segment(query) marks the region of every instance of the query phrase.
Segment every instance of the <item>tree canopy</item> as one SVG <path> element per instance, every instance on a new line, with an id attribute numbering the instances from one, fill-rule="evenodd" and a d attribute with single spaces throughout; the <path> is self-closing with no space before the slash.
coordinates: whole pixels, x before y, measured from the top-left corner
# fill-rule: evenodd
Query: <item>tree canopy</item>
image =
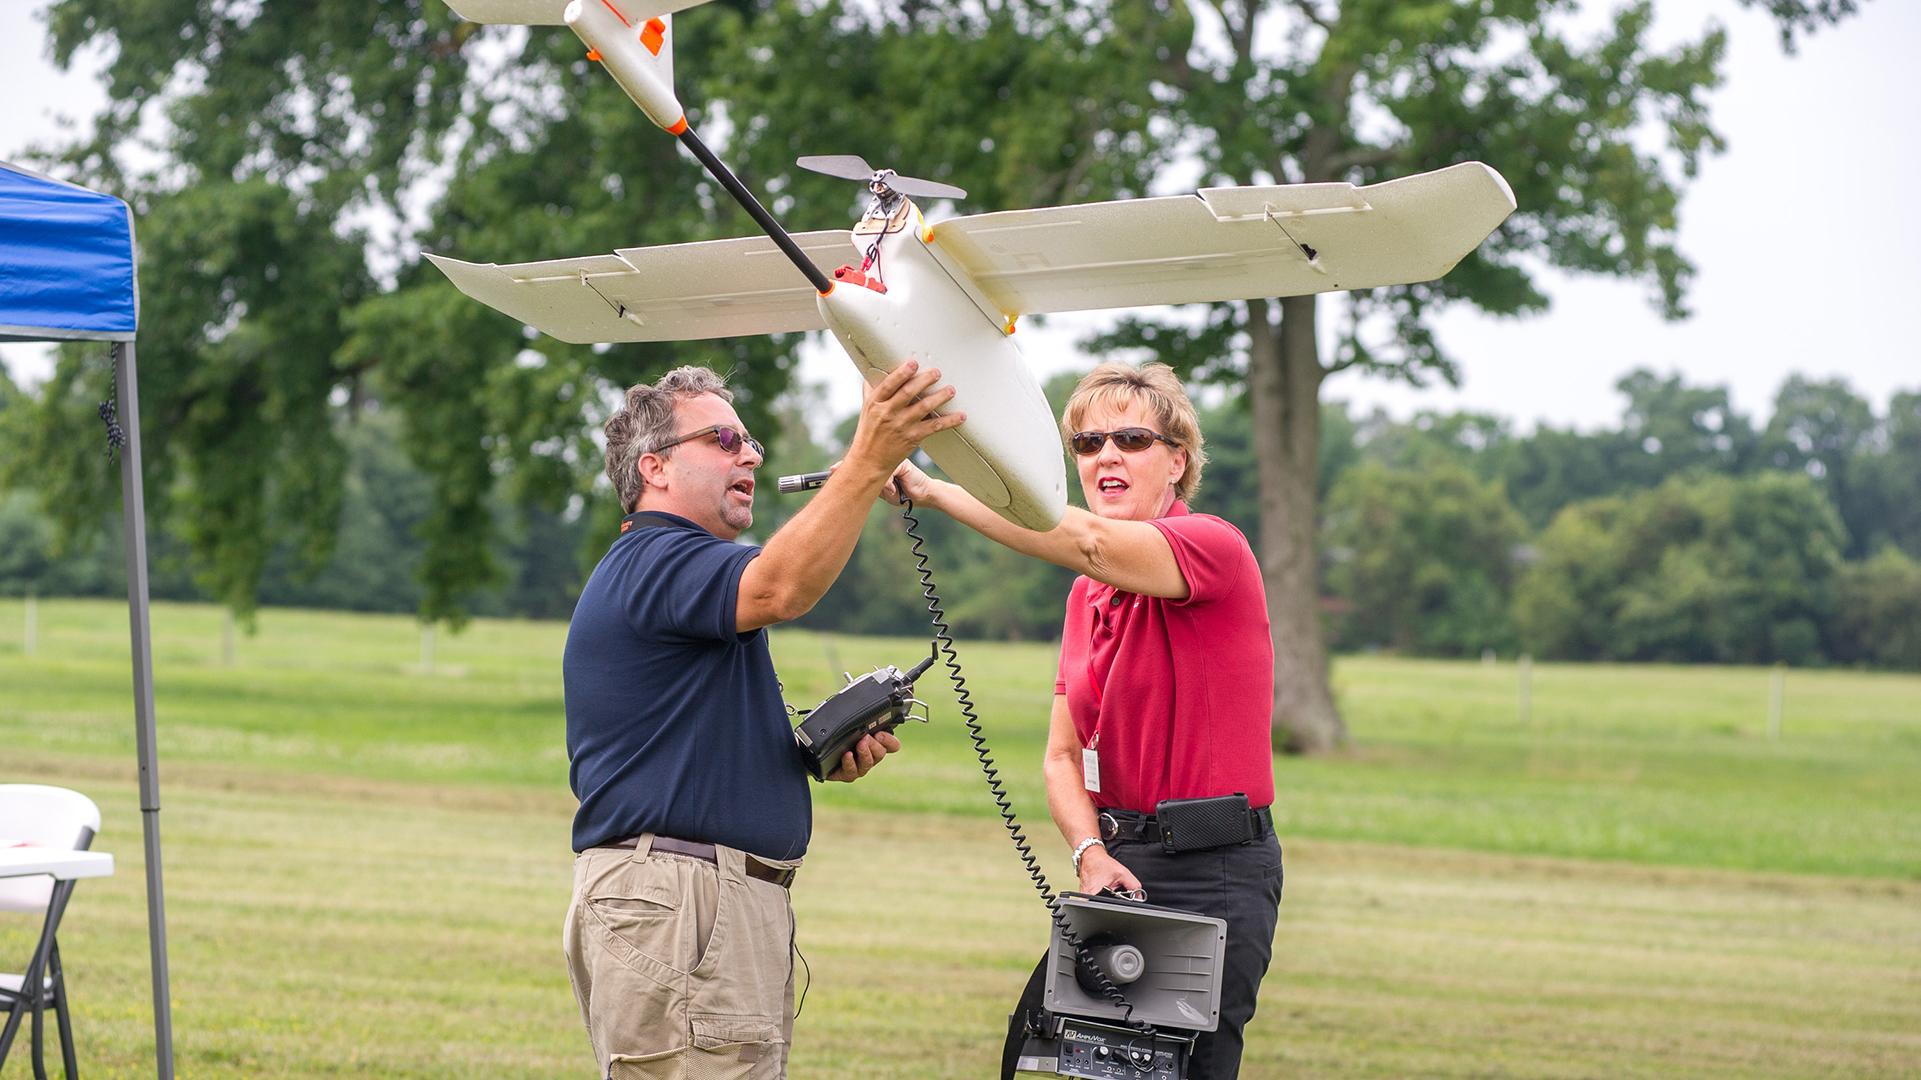
<path id="1" fill-rule="evenodd" d="M 376 399 L 398 409 L 406 451 L 432 480 L 420 571 L 424 617 L 458 619 L 472 590 L 497 578 L 493 492 L 554 507 L 590 489 L 598 457 L 591 437 L 614 389 L 685 361 L 733 372 L 748 423 L 764 429 L 796 363 L 794 338 L 583 348 L 534 337 L 460 296 L 415 258 L 421 248 L 501 262 L 751 233 L 747 221 L 560 31 L 475 28 L 433 0 L 210 5 L 198 0 L 56 0 L 48 14 L 57 59 L 109 42 L 108 102 L 91 139 L 64 152 L 64 169 L 126 197 L 139 213 L 148 296 L 143 390 L 154 513 L 185 535 L 211 589 L 238 608 L 252 603 L 274 533 L 300 531 L 320 561 L 338 511 L 344 446 L 330 413 Z M 828 4 L 719 0 L 677 20 L 680 93 L 697 128 L 796 229 L 846 221 L 850 189 L 792 168 L 797 153 L 849 151 L 969 188 L 968 211 L 1142 194 L 1179 167 L 1210 183 L 1372 181 L 1478 158 L 1510 180 L 1521 210 L 1444 280 L 1353 295 L 1323 357 L 1315 297 L 1221 305 L 1193 314 L 1136 316 L 1094 344 L 1150 352 L 1201 378 L 1246 385 L 1277 667 L 1276 732 L 1292 748 L 1331 746 L 1343 732 L 1328 691 L 1316 604 L 1321 382 L 1354 366 L 1422 382 L 1458 371 L 1431 331 L 1434 311 L 1462 301 L 1501 315 L 1543 311 L 1542 267 L 1639 280 L 1665 314 L 1682 316 L 1691 266 L 1675 244 L 1681 196 L 1703 156 L 1719 148 L 1705 96 L 1719 82 L 1726 33 L 1712 22 L 1671 47 L 1654 44 L 1652 0 L 1622 3 L 1598 27 L 1570 0 L 1255 0 Z M 96 506 L 113 481 L 102 465 L 71 450 L 105 379 L 85 350 L 70 349 L 37 411 L 27 471 L 59 507 Z M 1785 45 L 1852 12 L 1853 0 L 1735 0 L 1773 15 Z"/>

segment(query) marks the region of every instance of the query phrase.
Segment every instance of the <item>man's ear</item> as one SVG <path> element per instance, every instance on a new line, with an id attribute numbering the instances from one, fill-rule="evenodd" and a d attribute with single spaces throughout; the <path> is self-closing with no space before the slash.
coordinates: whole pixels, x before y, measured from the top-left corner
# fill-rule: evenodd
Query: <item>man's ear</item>
<path id="1" fill-rule="evenodd" d="M 636 462 L 635 468 L 642 485 L 641 490 L 643 494 L 650 487 L 664 489 L 668 486 L 667 479 L 667 463 L 660 455 L 650 452 L 641 454 Z"/>

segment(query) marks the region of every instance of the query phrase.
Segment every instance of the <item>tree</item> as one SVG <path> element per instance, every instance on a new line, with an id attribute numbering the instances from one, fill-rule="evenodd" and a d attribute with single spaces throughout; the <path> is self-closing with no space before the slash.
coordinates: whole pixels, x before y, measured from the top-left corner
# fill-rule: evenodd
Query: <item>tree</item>
<path id="1" fill-rule="evenodd" d="M 1859 477 L 1861 460 L 1872 453 L 1880 429 L 1869 403 L 1855 394 L 1843 379 L 1819 381 L 1792 374 L 1776 394 L 1774 412 L 1766 429 L 1764 454 L 1769 468 L 1806 473 L 1818 479 L 1849 531 L 1848 555 L 1855 558 L 1869 552 L 1871 500 Z"/>
<path id="2" fill-rule="evenodd" d="M 1503 475 L 1512 503 L 1532 528 L 1544 528 L 1561 509 L 1573 503 L 1594 499 L 1618 491 L 1622 485 L 1615 464 L 1622 439 L 1617 432 L 1586 433 L 1543 425 L 1527 438 L 1516 441 L 1506 461 Z"/>
<path id="3" fill-rule="evenodd" d="M 1191 503 L 1195 510 L 1220 516 L 1236 525 L 1258 550 L 1260 543 L 1260 511 L 1258 495 L 1259 462 L 1255 456 L 1249 404 L 1244 396 L 1235 396 L 1213 407 L 1200 410 L 1200 425 L 1205 437 L 1208 458 L 1202 489 Z M 1324 498 L 1348 467 L 1359 461 L 1358 428 L 1343 402 L 1324 403 L 1320 425 L 1322 442 L 1319 452 L 1318 496 Z"/>
<path id="4" fill-rule="evenodd" d="M 1894 547 L 1882 548 L 1872 559 L 1846 566 L 1837 579 L 1835 612 L 1830 635 L 1831 656 L 1838 662 L 1871 664 L 1921 670 L 1921 565 Z"/>
<path id="5" fill-rule="evenodd" d="M 1586 35 L 1570 27 L 1572 5 L 1543 0 L 1487 3 L 1296 0 L 1288 4 L 1217 3 L 1207 11 L 1229 47 L 1225 56 L 1173 57 L 1164 73 L 1183 139 L 1200 150 L 1210 182 L 1369 182 L 1473 159 L 1495 163 L 1509 179 L 1521 209 L 1479 249 L 1442 281 L 1355 294 L 1324 358 L 1316 296 L 1218 306 L 1199 326 L 1133 318 L 1101 344 L 1147 348 L 1183 359 L 1197 372 L 1246 380 L 1261 472 L 1262 551 L 1277 656 L 1276 743 L 1311 751 L 1340 743 L 1346 733 L 1330 696 L 1314 600 L 1318 398 L 1325 379 L 1348 368 L 1369 369 L 1420 384 L 1457 375 L 1429 328 L 1435 310 L 1462 301 L 1498 315 L 1537 312 L 1548 306 L 1530 268 L 1541 265 L 1644 281 L 1667 316 L 1681 318 L 1691 267 L 1675 245 L 1678 202 L 1702 155 L 1723 145 L 1710 122 L 1703 94 L 1718 83 L 1726 36 L 1718 26 L 1666 52 L 1650 44 L 1651 0 L 1621 6 L 1603 31 Z M 1770 2 L 1785 42 L 1850 13 L 1853 3 Z M 1664 137 L 1661 151 L 1644 149 L 1650 130 Z"/>
<path id="6" fill-rule="evenodd" d="M 1881 450 L 1861 463 L 1863 500 L 1870 507 L 1863 514 L 1871 523 L 1862 529 L 1856 541 L 1871 551 L 1885 545 L 1897 546 L 1911 558 L 1921 559 L 1921 479 L 1921 420 L 1921 392 L 1894 393 L 1882 426 L 1884 434 Z"/>
<path id="7" fill-rule="evenodd" d="M 1525 576 L 1516 595 L 1516 616 L 1526 645 L 1540 655 L 1582 659 L 1738 663 L 1815 661 L 1822 657 L 1821 632 L 1831 612 L 1843 532 L 1833 509 L 1810 477 L 1763 472 L 1743 478 L 1690 475 L 1675 477 L 1655 489 L 1578 504 L 1562 512 L 1536 542 L 1537 560 Z"/>
<path id="8" fill-rule="evenodd" d="M 1419 468 L 1392 469 L 1370 461 L 1347 470 L 1328 500 L 1326 541 L 1333 564 L 1329 577 L 1333 592 L 1354 606 L 1343 623 L 1345 640 L 1352 645 L 1379 645 L 1407 652 L 1458 656 L 1477 655 L 1485 648 L 1509 648 L 1515 640 L 1508 610 L 1517 550 L 1527 532 L 1497 483 L 1482 481 L 1457 463 L 1432 460 Z"/>
<path id="9" fill-rule="evenodd" d="M 1751 420 L 1734 410 L 1726 387 L 1689 387 L 1678 373 L 1663 378 L 1643 368 L 1618 379 L 1615 388 L 1626 397 L 1615 468 L 1622 487 L 1653 487 L 1673 476 L 1695 471 L 1732 475 L 1746 470 L 1754 462 L 1757 439 Z"/>
<path id="10" fill-rule="evenodd" d="M 1719 147 L 1701 96 L 1716 83 L 1725 38 L 1718 28 L 1665 53 L 1648 44 L 1651 0 L 1628 4 L 1597 34 L 1574 29 L 1566 0 L 1229 2 L 1007 0 L 977 7 L 899 1 L 845 8 L 729 0 L 680 20 L 681 92 L 691 117 L 798 228 L 844 219 L 849 189 L 791 168 L 798 146 L 854 150 L 968 187 L 973 210 L 1139 194 L 1170 160 L 1197 154 L 1209 182 L 1377 180 L 1477 157 L 1503 167 L 1523 210 L 1444 281 L 1354 296 L 1331 356 L 1321 356 L 1315 297 L 1215 306 L 1194 326 L 1135 319 L 1103 344 L 1147 347 L 1195 374 L 1245 383 L 1260 470 L 1260 551 L 1275 633 L 1277 739 L 1296 750 L 1332 746 L 1344 732 L 1328 691 L 1315 598 L 1320 385 L 1332 373 L 1359 366 L 1423 382 L 1455 373 L 1427 327 L 1434 310 L 1457 301 L 1512 315 L 1547 305 L 1528 268 L 1543 264 L 1647 282 L 1668 314 L 1679 316 L 1690 268 L 1674 246 L 1676 205 L 1701 155 Z M 414 244 L 501 261 L 752 232 L 740 214 L 653 130 L 565 33 L 477 31 L 432 1 L 209 5 L 199 0 L 146 0 L 133 20 L 115 0 L 58 0 L 50 14 L 57 58 L 110 42 L 109 102 L 92 139 L 65 157 L 80 175 L 128 194 L 145 219 L 172 197 L 188 201 L 174 248 L 191 252 L 194 202 L 234 206 L 214 235 L 267 233 L 272 244 L 307 235 L 333 279 L 280 259 L 315 312 L 284 303 L 272 280 L 219 272 L 161 330 L 175 356 L 142 409 L 174 437 L 152 449 L 153 485 L 215 515 L 194 533 L 223 597 L 240 603 L 263 560 L 245 528 L 282 506 L 317 536 L 328 503 L 302 486 L 337 475 L 340 450 L 314 404 L 370 388 L 403 408 L 409 453 L 435 480 L 423 573 L 425 615 L 458 618 L 462 593 L 494 577 L 487 498 L 503 468 L 582 483 L 605 390 L 681 361 L 738 370 L 747 422 L 755 425 L 788 379 L 795 342 L 757 339 L 593 350 L 525 340 L 410 262 Z M 1766 0 L 1787 40 L 1846 15 L 1852 0 Z M 161 168 L 135 176 L 115 156 L 145 115 L 166 119 Z M 429 227 L 380 242 L 370 220 L 408 221 L 417 202 L 432 202 Z M 269 401 L 281 415 L 251 426 L 239 414 Z M 148 256 L 144 281 L 184 271 Z M 108 482 L 80 476 L 65 491 L 97 494 Z M 437 168 L 452 176 L 438 202 L 430 197 Z M 1642 148 L 1650 129 L 1665 136 L 1665 150 Z M 232 477 L 217 464 L 253 452 Z M 279 205 L 259 185 L 289 192 Z"/>

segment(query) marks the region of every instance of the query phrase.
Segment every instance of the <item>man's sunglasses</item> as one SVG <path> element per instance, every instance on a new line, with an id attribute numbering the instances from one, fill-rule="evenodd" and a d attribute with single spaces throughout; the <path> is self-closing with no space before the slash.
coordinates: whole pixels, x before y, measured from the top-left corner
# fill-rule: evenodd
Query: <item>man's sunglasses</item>
<path id="1" fill-rule="evenodd" d="M 711 434 L 724 452 L 737 455 L 744 446 L 751 448 L 757 457 L 765 458 L 765 449 L 760 442 L 728 425 L 714 425 L 692 431 L 660 445 L 649 451 L 657 454 L 670 448 Z"/>
<path id="2" fill-rule="evenodd" d="M 1085 431 L 1074 433 L 1069 439 L 1075 455 L 1086 456 L 1098 453 L 1110 437 L 1119 449 L 1125 452 L 1137 452 L 1147 449 L 1156 441 L 1164 442 L 1175 448 L 1181 448 L 1179 443 L 1161 434 L 1142 427 L 1130 427 L 1112 431 Z"/>

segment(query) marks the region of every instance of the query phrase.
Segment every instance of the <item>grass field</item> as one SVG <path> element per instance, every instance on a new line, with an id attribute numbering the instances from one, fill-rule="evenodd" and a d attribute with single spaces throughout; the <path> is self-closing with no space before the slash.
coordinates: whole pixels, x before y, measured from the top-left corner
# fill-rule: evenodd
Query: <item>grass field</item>
<path id="1" fill-rule="evenodd" d="M 1779 739 L 1767 738 L 1768 671 L 1535 665 L 1529 723 L 1518 716 L 1515 666 L 1351 658 L 1334 675 L 1356 746 L 1325 760 L 1276 760 L 1288 878 L 1275 964 L 1251 1033 L 1245 1076 L 1921 1076 L 1921 677 L 1790 671 Z M 586 1076 L 592 1071 L 557 950 L 570 858 L 558 672 L 563 626 L 489 621 L 436 643 L 434 670 L 422 671 L 419 628 L 407 619 L 267 610 L 226 667 L 217 609 L 162 605 L 154 617 L 178 1057 L 181 1076 Z M 795 1077 L 983 1077 L 991 1074 L 1007 1004 L 1045 939 L 1045 919 L 997 825 L 949 696 L 926 694 L 936 723 L 904 733 L 909 749 L 860 784 L 818 791 L 816 840 L 795 895 L 814 983 L 796 1030 Z M 66 783 L 101 802 L 118 875 L 80 888 L 63 938 L 88 1076 L 137 1076 L 150 1066 L 151 1037 L 124 608 L 110 603 L 41 602 L 35 655 L 24 655 L 21 602 L 0 601 L 0 781 Z M 1016 800 L 1059 882 L 1066 866 L 1041 802 L 1037 768 L 1053 662 L 1048 646 L 963 645 L 962 656 Z M 773 640 L 792 700 L 817 700 L 841 670 L 914 658 L 922 644 L 781 632 Z M 0 970 L 23 961 L 30 928 L 0 920 Z M 30 1076 L 22 1049 L 0 1076 Z"/>

